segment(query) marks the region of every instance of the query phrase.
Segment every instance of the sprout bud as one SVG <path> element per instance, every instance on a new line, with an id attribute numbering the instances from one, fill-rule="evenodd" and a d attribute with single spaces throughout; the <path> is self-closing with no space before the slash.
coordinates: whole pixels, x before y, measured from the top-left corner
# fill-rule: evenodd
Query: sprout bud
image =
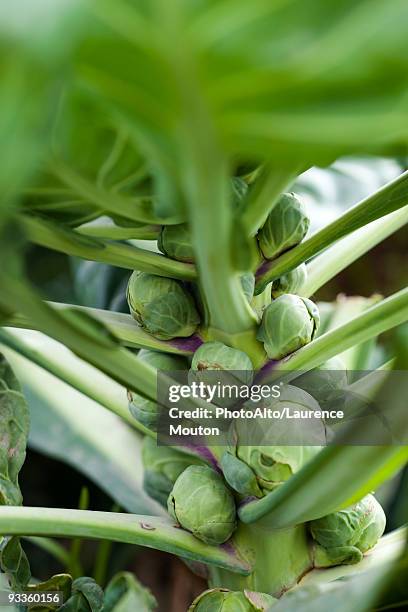
<path id="1" fill-rule="evenodd" d="M 149 429 L 156 430 L 160 411 L 158 404 L 154 401 L 146 398 L 132 391 L 128 391 L 129 403 L 129 410 L 135 419 Z M 186 370 L 186 361 L 181 357 L 159 352 L 142 349 L 137 355 L 138 359 L 154 367 L 159 370 L 169 371 Z"/>
<path id="2" fill-rule="evenodd" d="M 166 340 L 178 337 L 188 337 L 194 333 L 199 323 L 199 317 L 192 297 L 181 282 L 171 279 L 141 272 L 134 272 L 130 277 L 127 290 L 127 300 L 132 315 L 144 329 L 157 338 Z"/>
<path id="3" fill-rule="evenodd" d="M 194 253 L 188 224 L 184 223 L 184 224 L 165 226 L 162 229 L 158 239 L 158 247 L 161 252 L 169 258 L 184 262 L 190 263 L 194 263 Z"/>
<path id="4" fill-rule="evenodd" d="M 221 476 L 208 466 L 188 466 L 177 479 L 168 499 L 168 510 L 171 516 L 185 529 L 189 531 L 199 539 L 207 543 L 216 545 L 221 544 L 229 539 L 236 527 L 236 511 L 234 498 L 224 482 Z"/>
<path id="5" fill-rule="evenodd" d="M 384 532 L 386 520 L 383 509 L 373 495 L 368 495 L 359 502 L 343 510 L 328 515 L 324 517 L 310 522 L 310 532 L 316 543 L 315 548 L 315 567 L 325 567 L 342 564 L 353 564 L 359 562 L 362 558 L 364 553 L 374 546 Z"/>
<path id="6" fill-rule="evenodd" d="M 271 287 L 271 296 L 275 299 L 281 295 L 290 293 L 292 294 L 296 294 L 306 280 L 307 276 L 307 269 L 305 264 L 301 264 L 301 265 L 272 282 Z"/>
<path id="7" fill-rule="evenodd" d="M 257 336 L 264 344 L 265 350 L 270 359 L 279 360 L 307 344 L 314 338 L 320 322 L 318 308 L 311 300 L 290 294 L 285 294 L 275 300 L 265 309 Z"/>
<path id="8" fill-rule="evenodd" d="M 210 385 L 220 382 L 226 391 L 230 386 L 251 385 L 253 377 L 253 365 L 247 354 L 237 349 L 228 346 L 220 342 L 213 342 L 203 343 L 195 352 L 192 360 L 189 378 L 190 382 L 195 381 L 204 383 Z M 229 398 L 225 392 L 225 397 L 214 399 L 214 403 L 225 406 L 235 405 L 237 398 L 233 394 Z M 218 376 L 215 372 L 219 372 Z"/>
<path id="9" fill-rule="evenodd" d="M 272 259 L 300 243 L 303 239 L 308 231 L 310 222 L 304 206 L 296 196 L 292 193 L 284 193 L 281 197 L 268 216 L 264 225 L 258 233 L 258 239 L 261 250 L 266 259 Z"/>
<path id="10" fill-rule="evenodd" d="M 294 385 L 306 391 L 316 399 L 321 404 L 335 400 L 339 397 L 343 396 L 348 384 L 348 377 L 345 365 L 339 357 L 333 357 L 322 364 L 317 368 L 310 371 L 300 376 L 294 381 Z"/>
<path id="11" fill-rule="evenodd" d="M 168 497 L 179 475 L 191 464 L 200 465 L 202 464 L 201 460 L 190 455 L 186 454 L 167 446 L 158 446 L 156 440 L 146 436 L 143 441 L 142 452 L 142 459 L 144 467 L 144 476 L 143 487 L 147 494 L 166 508 Z"/>

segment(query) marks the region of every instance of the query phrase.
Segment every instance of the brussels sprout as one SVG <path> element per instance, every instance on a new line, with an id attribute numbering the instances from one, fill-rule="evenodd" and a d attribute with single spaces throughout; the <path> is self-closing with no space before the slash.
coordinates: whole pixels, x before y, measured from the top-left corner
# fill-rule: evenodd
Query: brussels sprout
<path id="1" fill-rule="evenodd" d="M 241 279 L 241 285 L 244 293 L 248 301 L 249 301 L 253 298 L 255 285 L 255 275 L 249 272 L 242 275 L 240 281 Z"/>
<path id="2" fill-rule="evenodd" d="M 201 382 L 210 385 L 221 383 L 225 392 L 225 397 L 217 397 L 212 401 L 216 404 L 226 406 L 234 405 L 237 401 L 236 396 L 231 391 L 231 396 L 226 396 L 230 385 L 233 390 L 236 386 L 245 385 L 251 385 L 253 377 L 253 365 L 249 357 L 242 351 L 230 347 L 220 342 L 213 342 L 203 343 L 195 352 L 192 361 L 189 376 L 190 382 L 194 381 Z"/>
<path id="3" fill-rule="evenodd" d="M 132 391 L 128 391 L 129 405 L 129 409 L 133 417 L 149 429 L 156 430 L 158 418 L 160 413 L 160 409 L 157 403 L 142 396 Z M 182 357 L 154 351 L 142 349 L 138 354 L 138 359 L 154 367 L 159 370 L 169 371 L 186 370 L 186 362 Z"/>
<path id="4" fill-rule="evenodd" d="M 184 528 L 192 533 L 199 539 L 209 544 L 222 544 L 230 538 L 236 527 L 236 511 L 234 498 L 224 482 L 221 476 L 208 466 L 197 466 L 193 465 L 184 470 L 176 481 L 168 499 L 168 510 L 171 516 Z"/>
<path id="5" fill-rule="evenodd" d="M 272 259 L 300 243 L 303 239 L 308 231 L 310 222 L 304 206 L 296 196 L 292 193 L 284 193 L 281 197 L 268 216 L 264 225 L 258 233 L 258 241 L 263 254 L 266 259 Z"/>
<path id="6" fill-rule="evenodd" d="M 317 368 L 298 377 L 294 382 L 296 386 L 308 392 L 321 404 L 333 401 L 341 395 L 347 387 L 348 383 L 348 377 L 345 365 L 341 359 L 337 357 L 333 357 L 322 364 Z"/>
<path id="7" fill-rule="evenodd" d="M 353 564 L 359 562 L 362 558 L 364 553 L 373 547 L 384 532 L 386 520 L 383 509 L 373 495 L 368 495 L 359 502 L 343 510 L 328 515 L 324 517 L 310 522 L 309 526 L 311 534 L 316 543 L 315 550 L 315 564 L 318 568 L 341 564 Z"/>
<path id="8" fill-rule="evenodd" d="M 263 496 L 276 488 L 298 471 L 321 450 L 321 446 L 243 446 L 237 446 L 236 451 L 237 460 L 250 467 L 255 476 L 257 485 L 259 490 L 257 494 L 254 486 L 252 493 L 258 497 Z M 227 481 L 232 487 L 232 483 L 238 481 L 234 476 L 234 472 L 229 472 L 224 474 Z M 243 490 L 238 491 L 245 494 Z M 246 494 L 250 494 L 249 489 Z M 235 472 L 236 476 L 240 473 Z"/>
<path id="9" fill-rule="evenodd" d="M 235 592 L 220 588 L 210 590 L 206 591 L 196 598 L 187 612 L 266 612 L 277 600 L 273 597 L 267 594 L 248 591 L 240 592 Z"/>
<path id="10" fill-rule="evenodd" d="M 309 299 L 286 293 L 275 300 L 265 309 L 257 336 L 264 344 L 265 350 L 269 358 L 278 360 L 297 350 L 311 341 L 314 337 L 319 326 L 320 319 L 317 306 Z"/>
<path id="11" fill-rule="evenodd" d="M 305 264 L 301 264 L 301 265 L 272 282 L 271 287 L 271 296 L 275 299 L 281 295 L 291 293 L 296 294 L 307 278 L 307 269 Z"/>
<path id="12" fill-rule="evenodd" d="M 158 247 L 161 252 L 168 257 L 179 261 L 191 263 L 194 262 L 194 253 L 188 224 L 184 223 L 179 225 L 163 226 L 158 239 Z"/>
<path id="13" fill-rule="evenodd" d="M 144 476 L 143 487 L 147 494 L 165 507 L 166 507 L 168 497 L 179 475 L 190 465 L 202 465 L 201 459 L 181 452 L 171 447 L 165 446 L 158 446 L 156 440 L 146 436 L 143 441 L 142 452 L 142 459 L 144 467 Z"/>
<path id="14" fill-rule="evenodd" d="M 178 337 L 188 337 L 194 333 L 199 323 L 199 316 L 192 297 L 182 283 L 175 280 L 146 273 L 134 272 L 130 277 L 127 290 L 127 298 L 129 307 L 133 317 L 138 321 L 141 326 L 154 336 L 160 339 L 166 340 Z"/>

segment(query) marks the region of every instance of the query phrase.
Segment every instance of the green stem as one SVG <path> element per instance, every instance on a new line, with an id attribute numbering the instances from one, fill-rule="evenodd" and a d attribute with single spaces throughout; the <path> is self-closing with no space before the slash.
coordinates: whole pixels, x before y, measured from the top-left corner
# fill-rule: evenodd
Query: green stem
<path id="1" fill-rule="evenodd" d="M 82 538 L 74 538 L 71 543 L 69 558 L 69 572 L 74 579 L 81 577 L 84 573 L 82 566 L 80 557 L 81 553 L 82 542 Z M 89 506 L 89 491 L 87 487 L 82 487 L 80 494 L 78 505 L 79 510 L 88 510 Z"/>
<path id="2" fill-rule="evenodd" d="M 408 288 L 405 288 L 371 307 L 355 318 L 341 326 L 327 332 L 289 357 L 277 363 L 272 373 L 264 376 L 275 378 L 281 371 L 302 370 L 309 370 L 318 366 L 328 359 L 355 345 L 366 341 L 386 331 L 403 323 L 408 320 Z"/>
<path id="3" fill-rule="evenodd" d="M 333 445 L 325 448 L 311 461 L 285 483 L 262 499 L 250 502 L 242 506 L 239 511 L 240 519 L 246 523 L 257 522 L 265 528 L 282 529 L 319 518 L 354 503 L 378 487 L 386 480 L 392 477 L 408 461 L 408 448 L 395 446 L 337 446 Z"/>
<path id="4" fill-rule="evenodd" d="M 105 385 L 99 376 L 95 379 L 81 368 L 72 369 L 66 363 L 61 352 L 50 351 L 50 347 L 33 348 L 25 341 L 23 335 L 16 335 L 0 328 L 0 342 L 44 369 L 98 403 L 105 408 L 116 414 L 134 428 L 147 435 L 152 435 L 151 431 L 136 421 L 131 415 L 128 409 L 125 391 L 123 389 L 123 399 L 118 397 L 107 381 Z"/>
<path id="5" fill-rule="evenodd" d="M 75 228 L 75 231 L 83 235 L 96 238 L 102 238 L 110 240 L 129 240 L 133 239 L 156 240 L 161 230 L 161 226 L 155 225 L 143 225 L 131 227 L 124 227 L 117 225 L 107 217 L 99 218 L 93 221 L 85 223 Z"/>
<path id="6" fill-rule="evenodd" d="M 355 206 L 347 210 L 344 214 L 321 230 L 317 232 L 307 240 L 274 260 L 266 262 L 258 269 L 256 285 L 256 293 L 261 292 L 268 283 L 295 268 L 302 263 L 310 259 L 341 238 L 379 218 L 405 206 L 408 202 L 408 171 L 407 171 Z"/>
<path id="7" fill-rule="evenodd" d="M 44 537 L 26 536 L 23 538 L 39 548 L 48 553 L 62 565 L 64 569 L 67 569 L 69 565 L 69 553 L 66 549 L 53 539 Z"/>
<path id="8" fill-rule="evenodd" d="M 0 532 L 12 535 L 35 535 L 59 537 L 80 537 L 88 539 L 103 539 L 148 547 L 168 552 L 190 560 L 218 566 L 246 576 L 251 570 L 247 561 L 241 558 L 233 546 L 217 547 L 205 544 L 186 531 L 175 526 L 170 519 L 139 515 L 107 512 L 72 510 L 52 508 L 2 506 L 0 510 Z"/>
<path id="9" fill-rule="evenodd" d="M 145 348 L 180 355 L 191 355 L 200 343 L 200 339 L 196 336 L 184 339 L 180 338 L 175 341 L 168 341 L 158 340 L 143 330 L 136 322 L 131 315 L 96 308 L 52 302 L 47 302 L 51 307 L 57 309 L 72 308 L 84 312 L 101 321 L 123 345 L 133 348 Z M 34 320 L 30 317 L 18 313 L 10 316 L 2 320 L 0 324 L 4 326 L 32 329 L 37 329 Z"/>
<path id="10" fill-rule="evenodd" d="M 125 244 L 111 242 L 100 239 L 86 237 L 76 232 L 37 218 L 24 215 L 20 215 L 19 219 L 28 238 L 31 242 L 67 254 L 132 270 L 138 270 L 158 275 L 184 280 L 194 280 L 197 276 L 193 265 L 172 260 L 156 253 Z"/>
<path id="11" fill-rule="evenodd" d="M 99 543 L 96 558 L 93 575 L 96 583 L 102 586 L 104 586 L 106 582 L 106 578 L 107 574 L 109 561 L 111 553 L 113 546 L 113 542 L 109 540 L 101 540 Z M 118 504 L 114 504 L 111 509 L 111 512 L 119 512 L 120 508 Z"/>
<path id="12" fill-rule="evenodd" d="M 312 295 L 326 283 L 351 264 L 371 249 L 403 226 L 408 222 L 408 205 L 385 217 L 371 223 L 341 240 L 312 260 L 307 267 L 308 273 L 306 281 L 299 290 L 299 294 L 308 297 Z"/>
<path id="13" fill-rule="evenodd" d="M 268 215 L 271 211 L 278 200 L 281 193 L 283 192 L 292 184 L 301 168 L 301 164 L 294 164 L 290 167 L 280 166 L 277 168 L 269 165 L 263 168 L 255 183 L 251 194 L 245 203 L 245 207 L 242 214 L 242 222 L 249 237 L 255 236 L 258 231 L 264 224 Z"/>
<path id="14" fill-rule="evenodd" d="M 313 564 L 307 537 L 306 525 L 301 525 L 280 530 L 269 529 L 265 530 L 256 525 L 247 525 L 240 523 L 234 535 L 232 540 L 237 549 L 250 560 L 254 570 L 247 578 L 216 567 L 210 568 L 210 576 L 209 581 L 211 587 L 222 587 L 241 591 L 246 590 L 268 593 L 279 598 L 284 592 L 296 585 L 303 575 L 312 569 Z"/>

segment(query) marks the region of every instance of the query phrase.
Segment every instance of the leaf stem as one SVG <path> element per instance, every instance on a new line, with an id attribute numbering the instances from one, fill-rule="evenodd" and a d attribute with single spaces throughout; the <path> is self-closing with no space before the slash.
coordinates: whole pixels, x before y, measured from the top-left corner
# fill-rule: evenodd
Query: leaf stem
<path id="1" fill-rule="evenodd" d="M 267 217 L 277 202 L 281 193 L 289 187 L 296 177 L 301 168 L 301 164 L 294 164 L 291 166 L 280 166 L 277 168 L 272 165 L 266 165 L 261 171 L 248 198 L 244 203 L 244 209 L 242 213 L 242 222 L 247 232 L 248 237 L 255 236 L 260 228 L 264 225 Z"/>
<path id="2" fill-rule="evenodd" d="M 186 531 L 174 525 L 170 519 L 150 516 L 107 512 L 72 510 L 53 508 L 2 506 L 0 510 L 0 532 L 10 534 L 37 535 L 59 537 L 80 537 L 90 539 L 104 539 L 131 544 L 135 544 L 165 551 L 190 560 L 218 566 L 245 575 L 249 574 L 251 569 L 247 561 L 241 558 L 232 546 L 211 546 L 202 542 Z"/>
<path id="3" fill-rule="evenodd" d="M 268 283 L 286 273 L 319 253 L 324 249 L 343 237 L 377 219 L 407 205 L 408 201 L 408 170 L 384 186 L 376 192 L 348 210 L 337 219 L 313 235 L 307 240 L 274 260 L 264 262 L 257 271 L 256 292 L 262 291 Z"/>
<path id="4" fill-rule="evenodd" d="M 131 270 L 138 270 L 162 276 L 184 280 L 192 280 L 196 279 L 196 273 L 193 265 L 172 260 L 156 253 L 128 245 L 84 236 L 74 231 L 28 215 L 20 215 L 19 219 L 29 240 L 34 243 L 60 252 L 89 260 L 101 262 Z"/>
<path id="5" fill-rule="evenodd" d="M 408 221 L 408 205 L 365 226 L 339 241 L 312 260 L 307 267 L 308 272 L 306 281 L 299 290 L 299 294 L 308 298 L 327 282 L 375 246 L 405 225 Z"/>
<path id="6" fill-rule="evenodd" d="M 145 348 L 173 354 L 184 355 L 191 355 L 202 342 L 200 338 L 196 335 L 186 338 L 179 338 L 167 341 L 157 339 L 142 329 L 133 318 L 131 315 L 100 309 L 83 306 L 52 302 L 47 302 L 51 307 L 57 309 L 63 309 L 67 307 L 86 313 L 102 322 L 123 345 L 133 348 Z M 33 318 L 23 314 L 16 313 L 0 321 L 0 325 L 10 327 L 32 329 L 38 329 Z"/>

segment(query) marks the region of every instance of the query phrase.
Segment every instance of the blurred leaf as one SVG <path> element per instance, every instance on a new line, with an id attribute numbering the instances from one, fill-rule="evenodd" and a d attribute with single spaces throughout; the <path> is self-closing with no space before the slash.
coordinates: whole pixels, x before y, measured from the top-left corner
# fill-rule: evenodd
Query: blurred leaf
<path id="1" fill-rule="evenodd" d="M 84 474 L 99 486 L 119 504 L 129 511 L 150 514 L 161 514 L 161 508 L 143 492 L 142 483 L 141 438 L 118 417 L 40 368 L 12 351 L 5 349 L 5 352 L 19 375 L 29 402 L 31 417 L 30 446 L 41 452 L 68 463 Z M 64 351 L 64 357 L 73 368 L 83 367 L 82 362 L 68 351 Z M 57 346 L 59 352 L 63 350 L 61 346 L 44 337 L 42 341 Z M 125 393 L 124 389 L 112 382 L 117 388 L 116 394 Z"/>
<path id="2" fill-rule="evenodd" d="M 407 114 L 406 91 L 406 3 L 399 0 L 391 6 L 383 0 L 355 3 L 344 0 L 329 8 L 323 0 L 313 0 L 306 5 L 299 0 L 277 4 L 256 0 L 249 6 L 242 0 L 234 2 L 205 0 L 194 3 L 178 0 L 170 5 L 159 0 L 142 2 L 104 0 L 93 4 L 91 10 L 96 18 L 93 31 L 82 48 L 78 61 L 82 78 L 130 123 L 145 150 L 156 159 L 162 175 L 177 175 L 175 154 L 179 150 L 187 117 L 200 105 L 206 109 L 224 147 L 237 155 L 257 158 L 268 155 L 295 158 L 312 163 L 329 161 L 342 154 L 362 149 L 366 151 L 385 149 L 391 144 L 406 142 L 407 134 L 402 127 Z M 182 35 L 183 53 L 177 45 Z"/>
<path id="3" fill-rule="evenodd" d="M 59 608 L 59 611 L 64 612 L 102 612 L 103 606 L 103 591 L 91 577 L 82 577 L 75 580 L 72 585 L 72 590 L 70 598 Z"/>
<path id="4" fill-rule="evenodd" d="M 106 588 L 103 612 L 127 612 L 133 610 L 139 612 L 150 612 L 156 610 L 157 603 L 151 592 L 142 586 L 131 573 L 123 572 L 116 575 L 110 582 Z"/>
<path id="5" fill-rule="evenodd" d="M 57 574 L 47 580 L 27 587 L 27 590 L 33 593 L 41 593 L 45 591 L 58 591 L 62 592 L 63 601 L 65 601 L 71 596 L 72 582 L 72 577 L 68 574 Z M 55 608 L 55 604 L 47 605 L 45 604 L 36 605 L 30 606 L 30 612 L 52 612 Z"/>
<path id="6" fill-rule="evenodd" d="M 11 368 L 2 354 L 0 354 L 0 488 L 0 506 L 5 505 L 19 506 L 22 502 L 22 497 L 18 481 L 18 477 L 26 456 L 26 447 L 29 428 L 29 413 L 27 404 L 19 383 Z M 2 571 L 6 573 L 12 589 L 17 590 L 25 587 L 31 575 L 29 564 L 26 556 L 21 546 L 19 538 L 1 534 L 0 539 L 0 566 Z"/>
<path id="7" fill-rule="evenodd" d="M 37 164 L 47 141 L 50 120 L 55 110 L 55 98 L 61 83 L 61 78 L 67 66 L 66 61 L 75 43 L 81 24 L 81 15 L 85 4 L 75 0 L 63 0 L 58 3 L 58 8 L 47 0 L 22 0 L 17 4 L 11 0 L 2 0 L 0 8 L 0 137 L 4 147 L 0 169 L 0 186 L 2 194 L 2 207 L 8 207 Z"/>

